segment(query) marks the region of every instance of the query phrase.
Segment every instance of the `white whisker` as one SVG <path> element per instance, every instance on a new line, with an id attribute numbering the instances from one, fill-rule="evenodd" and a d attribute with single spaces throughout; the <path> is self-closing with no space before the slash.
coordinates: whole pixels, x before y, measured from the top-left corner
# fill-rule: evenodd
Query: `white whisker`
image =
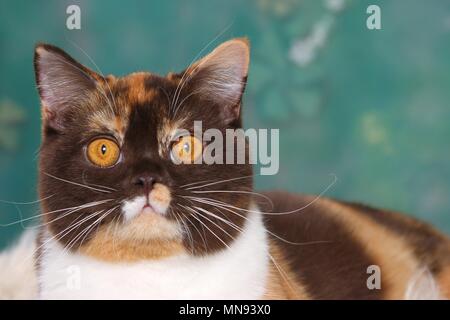
<path id="1" fill-rule="evenodd" d="M 249 176 L 245 176 L 233 178 L 216 181 L 199 186 L 189 187 L 191 188 L 186 188 L 186 190 L 190 190 L 199 189 L 209 186 L 227 182 L 239 180 L 243 179 L 247 179 L 259 175 L 247 175 Z"/>
<path id="2" fill-rule="evenodd" d="M 286 215 L 296 213 L 301 211 L 309 207 L 319 200 L 337 181 L 337 176 L 333 174 L 334 180 L 318 195 L 315 198 L 305 205 L 299 208 L 288 211 L 282 212 L 268 212 L 252 210 L 238 207 L 229 204 L 218 200 L 217 199 L 207 198 L 203 198 L 211 201 L 222 202 L 222 205 L 233 209 L 240 210 L 251 213 L 256 213 L 270 215 Z M 196 197 L 185 196 L 181 196 L 184 198 L 194 198 Z"/>
<path id="3" fill-rule="evenodd" d="M 256 192 L 251 191 L 235 190 L 203 190 L 201 191 L 192 191 L 190 192 L 195 194 L 220 193 L 228 193 L 247 194 L 255 195 L 262 198 L 263 198 L 269 202 L 271 205 L 273 209 L 274 207 L 274 205 L 272 200 L 267 196 L 263 194 Z"/>
<path id="4" fill-rule="evenodd" d="M 196 214 L 200 214 L 194 210 L 190 207 L 182 206 L 186 209 L 194 213 L 195 214 L 191 215 L 192 217 L 198 221 L 203 226 L 209 231 L 223 244 L 228 248 L 230 249 L 230 248 L 227 243 L 226 243 L 215 233 L 203 222 L 198 218 L 194 215 Z"/>
<path id="5" fill-rule="evenodd" d="M 57 177 L 46 172 L 42 172 L 46 175 L 57 180 L 65 182 L 71 184 L 86 188 L 91 190 L 106 193 L 112 193 L 109 191 L 93 187 L 88 186 L 83 184 L 71 181 L 61 178 Z"/>
<path id="6" fill-rule="evenodd" d="M 44 248 L 46 244 L 55 239 L 59 241 L 67 235 L 67 234 L 78 226 L 102 212 L 103 211 L 97 211 L 83 218 L 82 220 L 78 221 L 76 220 L 84 216 L 81 215 L 74 220 L 71 224 L 55 235 L 44 241 L 40 246 L 36 248 L 30 257 L 31 258 L 40 250 L 38 249 Z M 43 253 L 38 257 L 36 257 L 36 260 L 40 260 L 39 259 Z M 60 237 L 58 236 L 62 234 L 64 234 Z"/>
<path id="7" fill-rule="evenodd" d="M 114 199 L 107 199 L 105 200 L 97 201 L 88 203 L 78 206 L 64 208 L 51 211 L 40 214 L 34 216 L 19 220 L 6 224 L 0 224 L 0 227 L 7 227 L 20 223 L 34 219 L 40 218 L 46 215 L 50 214 L 64 211 L 68 211 L 79 208 L 81 209 L 86 208 L 111 201 Z M 43 224 L 43 225 L 39 225 L 31 227 L 27 227 L 23 226 L 25 230 L 26 229 L 31 229 L 40 227 L 44 225 L 46 224 Z"/>
<path id="8" fill-rule="evenodd" d="M 318 244 L 330 243 L 333 241 L 324 240 L 320 240 L 305 242 L 297 243 L 299 242 L 293 242 L 283 238 L 267 229 L 266 232 L 278 239 L 288 244 L 301 246 L 305 245 Z M 206 204 L 210 205 L 217 208 L 225 210 L 238 216 L 247 221 L 249 221 L 247 217 L 232 210 L 220 204 L 209 201 L 203 201 L 196 199 L 192 199 L 195 201 Z"/>
<path id="9" fill-rule="evenodd" d="M 27 205 L 36 204 L 48 199 L 54 196 L 54 194 L 49 196 L 48 196 L 44 198 L 33 201 L 27 202 L 18 202 L 14 201 L 2 200 L 0 198 L 0 203 L 2 203 L 14 205 Z"/>

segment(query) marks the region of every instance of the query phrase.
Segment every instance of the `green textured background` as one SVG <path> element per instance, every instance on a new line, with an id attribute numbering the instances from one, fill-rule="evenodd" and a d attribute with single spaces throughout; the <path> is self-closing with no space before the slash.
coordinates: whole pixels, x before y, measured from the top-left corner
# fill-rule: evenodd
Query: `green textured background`
<path id="1" fill-rule="evenodd" d="M 256 178 L 258 188 L 279 188 L 308 193 L 320 193 L 332 181 L 331 172 L 340 179 L 326 194 L 342 199 L 355 200 L 408 212 L 433 224 L 450 233 L 450 1 L 400 0 L 373 1 L 353 0 L 335 0 L 167 1 L 1 1 L 0 5 L 0 200 L 0 223 L 5 224 L 36 213 L 39 207 L 34 204 L 14 205 L 3 201 L 27 202 L 36 200 L 36 153 L 40 140 L 40 114 L 32 66 L 33 46 L 39 40 L 59 45 L 84 63 L 93 67 L 89 60 L 71 41 L 87 51 L 104 73 L 125 74 L 139 69 L 163 73 L 182 70 L 207 43 L 223 32 L 210 48 L 231 37 L 247 35 L 252 42 L 252 59 L 244 110 L 246 127 L 280 128 L 281 169 L 277 176 Z M 310 62 L 301 64 L 290 56 L 291 49 L 299 40 L 309 45 L 318 31 L 325 31 Z M 79 4 L 82 12 L 82 30 L 69 31 L 65 28 L 66 8 L 70 4 Z M 382 14 L 382 30 L 372 31 L 366 28 L 366 9 L 369 4 L 379 4 Z M 11 241 L 23 228 L 18 224 L 8 227 L 0 227 L 0 248 Z"/>

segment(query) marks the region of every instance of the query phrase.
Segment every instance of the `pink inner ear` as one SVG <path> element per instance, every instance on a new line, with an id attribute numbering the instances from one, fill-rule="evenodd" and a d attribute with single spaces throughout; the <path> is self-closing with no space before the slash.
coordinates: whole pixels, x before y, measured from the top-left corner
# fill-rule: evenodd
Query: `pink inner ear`
<path id="1" fill-rule="evenodd" d="M 249 62 L 249 47 L 247 42 L 242 39 L 235 39 L 226 42 L 220 45 L 208 55 L 197 62 L 194 67 L 194 73 L 201 75 L 199 90 L 205 94 L 210 96 L 220 103 L 230 106 L 236 105 L 239 101 L 243 92 L 247 75 Z"/>
<path id="2" fill-rule="evenodd" d="M 90 75 L 94 73 L 77 62 L 58 48 L 47 45 L 41 45 L 36 48 L 35 58 L 37 82 L 41 99 L 43 119 L 50 125 L 61 126 L 56 119 L 61 119 L 60 114 L 68 108 L 81 104 L 89 97 L 88 93 L 95 88 L 95 79 Z"/>

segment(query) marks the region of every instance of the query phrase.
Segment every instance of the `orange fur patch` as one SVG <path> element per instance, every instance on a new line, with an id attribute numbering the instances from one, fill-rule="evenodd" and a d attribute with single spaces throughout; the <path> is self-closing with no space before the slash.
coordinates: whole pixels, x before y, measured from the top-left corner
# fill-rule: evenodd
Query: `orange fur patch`
<path id="1" fill-rule="evenodd" d="M 440 272 L 437 278 L 438 284 L 441 291 L 441 293 L 445 298 L 450 299 L 450 265 L 449 265 Z"/>
<path id="2" fill-rule="evenodd" d="M 151 203 L 155 202 L 163 206 L 168 207 L 171 201 L 171 194 L 169 189 L 163 184 L 159 183 L 155 183 L 152 190 L 149 195 L 150 201 Z"/>
<path id="3" fill-rule="evenodd" d="M 291 267 L 280 250 L 275 244 L 271 242 L 269 251 L 271 255 L 269 273 L 266 282 L 266 291 L 262 299 L 270 300 L 279 299 L 292 299 L 303 300 L 310 299 L 304 286 L 295 279 L 295 274 L 291 271 Z"/>
<path id="4" fill-rule="evenodd" d="M 180 238 L 158 239 L 138 239 L 136 232 L 140 235 L 142 231 L 121 230 L 122 226 L 115 224 L 102 229 L 88 242 L 80 248 L 80 252 L 89 256 L 102 260 L 112 262 L 132 262 L 146 260 L 151 260 L 160 259 L 183 253 L 185 249 Z M 152 227 L 149 224 L 144 222 L 146 228 Z M 136 224 L 143 223 L 138 218 Z"/>
<path id="5" fill-rule="evenodd" d="M 152 89 L 146 88 L 145 84 L 145 80 L 149 77 L 150 74 L 145 72 L 140 72 L 136 73 L 132 73 L 121 80 L 128 84 L 129 88 L 127 96 L 129 103 L 134 104 L 138 104 L 147 103 L 151 101 L 155 97 L 156 91 Z"/>

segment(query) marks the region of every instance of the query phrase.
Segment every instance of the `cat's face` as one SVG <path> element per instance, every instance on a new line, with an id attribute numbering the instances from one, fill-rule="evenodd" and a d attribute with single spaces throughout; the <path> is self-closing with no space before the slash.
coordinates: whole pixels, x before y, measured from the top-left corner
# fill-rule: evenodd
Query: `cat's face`
<path id="1" fill-rule="evenodd" d="M 37 45 L 35 56 L 35 72 L 42 105 L 43 129 L 43 140 L 40 154 L 39 185 L 44 221 L 52 237 L 68 248 L 110 259 L 112 253 L 124 258 L 133 250 L 140 251 L 135 255 L 140 257 L 163 256 L 179 250 L 195 254 L 209 253 L 225 247 L 239 234 L 246 218 L 246 212 L 237 208 L 247 209 L 251 200 L 249 192 L 252 188 L 252 167 L 248 164 L 193 164 L 209 145 L 194 135 L 194 121 L 202 121 L 202 131 L 212 128 L 221 130 L 241 128 L 240 104 L 246 81 L 249 58 L 248 42 L 239 38 L 225 43 L 181 73 L 162 77 L 149 73 L 134 73 L 124 77 L 103 76 L 81 65 L 58 48 L 47 45 Z M 224 146 L 224 154 L 231 151 Z"/>

